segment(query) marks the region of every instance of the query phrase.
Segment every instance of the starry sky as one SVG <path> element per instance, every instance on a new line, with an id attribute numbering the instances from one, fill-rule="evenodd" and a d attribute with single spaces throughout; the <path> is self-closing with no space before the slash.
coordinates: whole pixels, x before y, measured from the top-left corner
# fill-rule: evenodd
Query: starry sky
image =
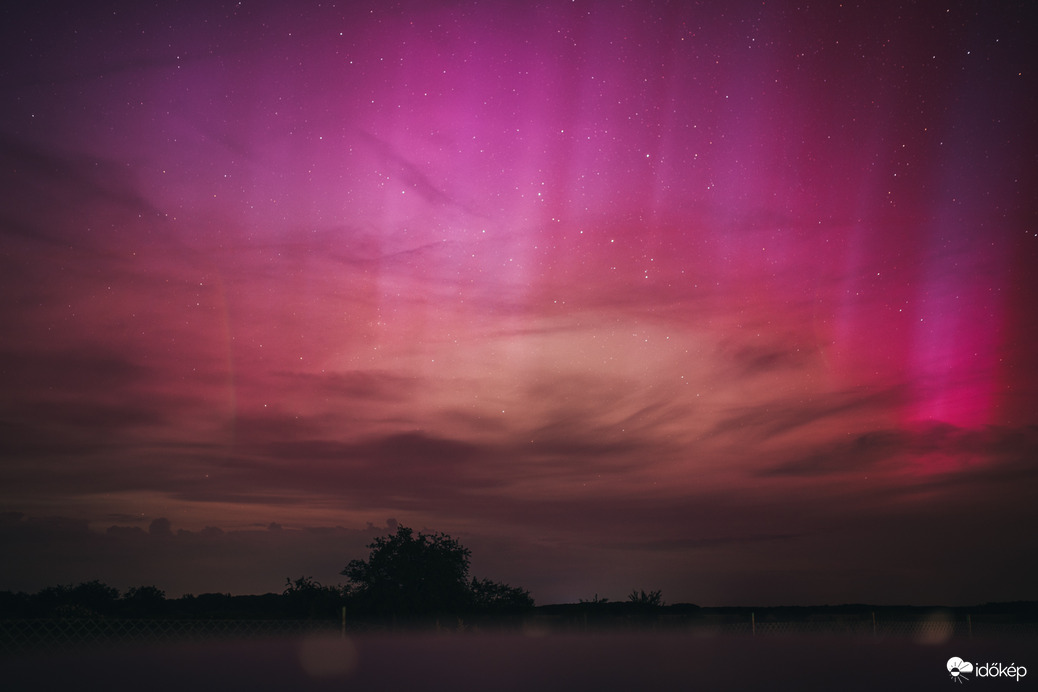
<path id="1" fill-rule="evenodd" d="M 540 604 L 662 588 L 665 601 L 713 605 L 870 603 L 959 604 L 1038 598 L 1037 508 L 1038 472 L 1038 274 L 1038 83 L 1028 2 L 457 2 L 241 2 L 16 3 L 0 11 L 0 451 L 0 589 L 29 590 L 98 578 L 120 588 L 153 583 L 170 593 L 281 591 L 286 577 L 307 574 L 326 584 L 373 539 L 398 525 L 452 534 L 473 551 L 472 574 L 526 587 Z"/>

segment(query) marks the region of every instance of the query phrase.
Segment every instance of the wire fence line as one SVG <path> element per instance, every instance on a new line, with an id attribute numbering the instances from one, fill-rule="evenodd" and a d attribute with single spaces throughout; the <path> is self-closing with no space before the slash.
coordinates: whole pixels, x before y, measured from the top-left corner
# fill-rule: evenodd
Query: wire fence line
<path id="1" fill-rule="evenodd" d="M 583 617 L 563 616 L 534 616 L 533 621 L 545 631 L 586 632 L 646 629 L 663 632 L 686 632 L 705 635 L 743 635 L 769 637 L 811 635 L 892 638 L 909 638 L 917 641 L 938 642 L 954 638 L 1019 637 L 1038 638 L 1038 622 L 970 617 L 953 618 L 949 617 L 885 618 L 868 613 L 857 616 L 839 616 L 810 619 L 777 620 L 766 615 L 762 620 L 754 613 L 736 616 L 731 615 L 692 617 L 677 615 L 603 618 L 592 614 Z"/>
<path id="2" fill-rule="evenodd" d="M 224 619 L 217 620 L 127 619 L 84 618 L 80 619 L 34 619 L 0 620 L 0 655 L 58 651 L 81 650 L 114 645 L 144 645 L 252 640 L 340 632 L 340 624 L 329 620 L 246 620 Z"/>
<path id="3" fill-rule="evenodd" d="M 393 626 L 362 621 L 343 623 L 329 620 L 169 619 L 67 618 L 63 619 L 20 619 L 0 620 L 0 656 L 81 651 L 116 645 L 152 645 L 255 640 L 313 635 L 360 634 L 367 632 L 392 630 Z M 1038 623 L 932 619 L 910 620 L 885 620 L 759 621 L 752 615 L 747 619 L 716 621 L 694 619 L 648 618 L 623 622 L 605 622 L 579 618 L 533 615 L 518 622 L 514 630 L 565 633 L 646 630 L 676 633 L 770 637 L 805 635 L 899 638 L 938 642 L 952 639 L 998 637 L 1038 638 Z M 479 632 L 485 629 L 474 623 L 464 624 L 459 619 L 457 626 L 435 623 L 433 630 L 439 632 Z"/>
<path id="4" fill-rule="evenodd" d="M 964 622 L 953 622 L 937 620 L 900 620 L 876 622 L 819 622 L 805 621 L 783 622 L 768 621 L 760 622 L 751 620 L 750 622 L 729 623 L 714 625 L 704 625 L 703 629 L 714 629 L 718 632 L 736 634 L 747 634 L 759 636 L 808 635 L 837 636 L 841 635 L 901 638 L 905 637 L 925 641 L 935 641 L 952 638 L 986 637 L 993 636 L 1038 636 L 1038 623 Z"/>

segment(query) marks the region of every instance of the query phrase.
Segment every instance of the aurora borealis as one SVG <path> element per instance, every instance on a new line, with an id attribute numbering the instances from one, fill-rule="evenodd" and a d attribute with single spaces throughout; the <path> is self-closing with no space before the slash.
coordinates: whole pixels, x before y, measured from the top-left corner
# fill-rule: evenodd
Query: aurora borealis
<path id="1" fill-rule="evenodd" d="M 151 582 L 171 592 L 280 590 L 286 576 L 312 575 L 327 583 L 392 521 L 451 534 L 473 549 L 473 573 L 529 588 L 539 604 L 661 588 L 667 600 L 706 604 L 959 603 L 1038 598 L 1034 502 L 1038 458 L 1036 94 L 1033 29 L 1026 3 L 554 2 L 49 3 L 1 10 L 0 209 L 0 546 L 10 556 L 0 590 L 99 578 L 119 587 Z"/>

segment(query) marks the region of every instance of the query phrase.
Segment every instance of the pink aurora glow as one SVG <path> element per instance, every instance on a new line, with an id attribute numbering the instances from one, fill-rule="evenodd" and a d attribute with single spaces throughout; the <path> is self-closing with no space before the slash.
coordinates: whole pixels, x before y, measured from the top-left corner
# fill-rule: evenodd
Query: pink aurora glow
<path id="1" fill-rule="evenodd" d="M 126 5 L 110 16 L 81 9 L 20 17 L 3 32 L 8 52 L 24 58 L 4 72 L 2 261 L 5 454 L 1 470 L 5 541 L 25 565 L 0 588 L 32 588 L 78 579 L 155 582 L 172 592 L 278 590 L 287 574 L 308 572 L 328 582 L 387 518 L 453 533 L 475 549 L 480 574 L 528 586 L 541 603 L 662 586 L 668 599 L 708 603 L 1034 599 L 1034 558 L 1004 582 L 969 567 L 934 587 L 970 526 L 959 507 L 1011 545 L 1021 517 L 1004 511 L 1034 488 L 1036 267 L 1033 66 L 1020 25 L 980 4 L 910 10 L 733 3 L 713 8 L 690 3 L 432 3 L 403 7 L 230 3 L 174 11 Z M 145 530 L 159 516 L 184 529 L 164 553 Z M 42 556 L 65 541 L 91 547 L 59 570 Z M 248 542 L 270 573 L 226 559 Z"/>

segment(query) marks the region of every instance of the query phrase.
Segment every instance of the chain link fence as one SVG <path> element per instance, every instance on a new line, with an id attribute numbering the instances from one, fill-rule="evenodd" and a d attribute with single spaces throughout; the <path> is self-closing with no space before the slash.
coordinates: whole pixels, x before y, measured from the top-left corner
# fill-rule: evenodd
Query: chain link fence
<path id="1" fill-rule="evenodd" d="M 80 619 L 22 619 L 18 620 L 0 620 L 0 655 L 5 656 L 29 653 L 78 651 L 115 645 L 146 645 L 253 640 L 300 636 L 318 633 L 339 633 L 340 625 L 333 621 L 273 620 L 188 620 Z"/>
<path id="2" fill-rule="evenodd" d="M 795 622 L 753 621 L 700 626 L 722 633 L 768 636 L 801 635 L 838 636 L 865 636 L 899 638 L 909 638 L 920 641 L 939 641 L 955 638 L 986 637 L 1038 637 L 1038 623 L 1015 623 L 975 621 L 950 621 L 938 619 L 923 620 L 851 621 L 828 622 L 799 621 Z M 696 629 L 697 625 L 692 625 L 691 629 Z"/>
<path id="3" fill-rule="evenodd" d="M 387 622 L 379 626 L 363 622 L 340 623 L 333 620 L 260 620 L 226 619 L 217 620 L 68 618 L 64 619 L 22 619 L 0 620 L 0 656 L 81 651 L 116 645 L 151 645 L 255 640 L 347 632 L 351 635 L 395 629 Z M 785 621 L 759 620 L 752 614 L 746 618 L 726 618 L 722 621 L 698 618 L 643 618 L 636 621 L 597 621 L 593 619 L 534 615 L 512 623 L 515 630 L 564 633 L 643 630 L 715 636 L 727 635 L 769 637 L 799 636 L 905 638 L 926 642 L 941 642 L 953 639 L 1000 637 L 1038 638 L 1038 623 L 989 621 L 975 618 L 960 619 L 930 618 L 912 620 L 854 619 Z M 473 623 L 463 625 L 435 623 L 430 632 L 469 632 L 494 631 L 500 628 Z"/>
<path id="4" fill-rule="evenodd" d="M 942 614 L 912 618 L 893 618 L 866 612 L 859 615 L 842 615 L 788 620 L 778 619 L 765 613 L 687 615 L 673 614 L 626 616 L 607 616 L 592 612 L 582 615 L 560 615 L 538 614 L 526 621 L 545 631 L 578 633 L 617 630 L 649 630 L 663 632 L 687 632 L 706 636 L 723 635 L 772 637 L 795 636 L 906 638 L 922 642 L 939 642 L 954 639 L 998 637 L 1038 638 L 1038 622 Z"/>

